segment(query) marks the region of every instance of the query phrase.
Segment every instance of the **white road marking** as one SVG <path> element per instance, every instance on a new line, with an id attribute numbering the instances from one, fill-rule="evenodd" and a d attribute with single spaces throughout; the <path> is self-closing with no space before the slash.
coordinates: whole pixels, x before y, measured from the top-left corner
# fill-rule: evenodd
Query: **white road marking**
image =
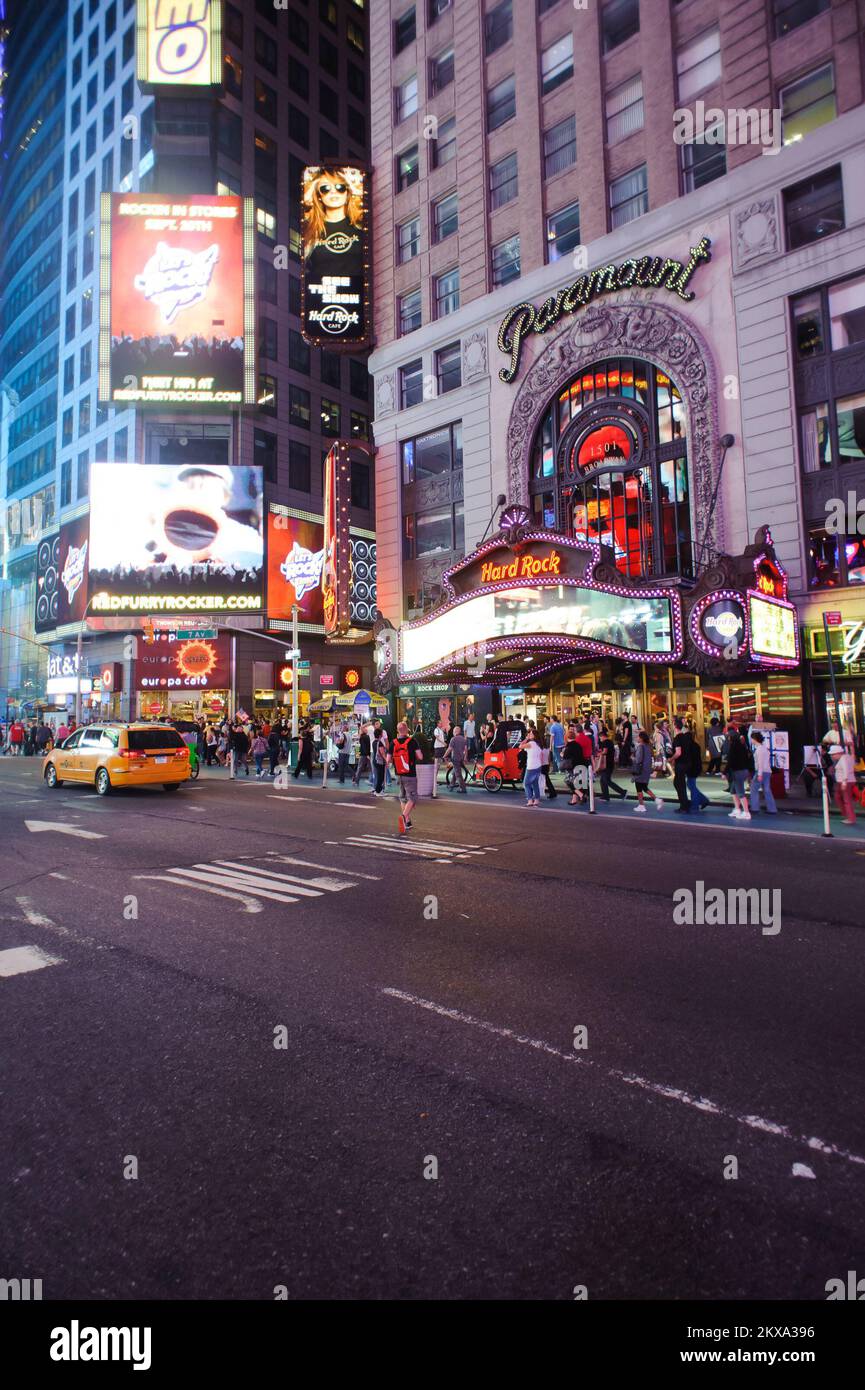
<path id="1" fill-rule="evenodd" d="M 257 913 L 263 911 L 263 906 L 250 896 L 240 893 L 199 883 L 194 884 L 179 878 L 173 878 L 169 875 L 149 874 L 135 875 L 136 880 L 150 880 L 168 883 L 174 886 L 206 892 L 226 898 L 241 902 L 248 913 Z"/>
<path id="2" fill-rule="evenodd" d="M 245 890 L 252 893 L 255 897 L 263 897 L 282 902 L 297 902 L 300 895 L 291 895 L 286 892 L 280 892 L 257 885 L 255 881 L 250 878 L 224 871 L 220 872 L 212 870 L 205 866 L 196 869 L 172 868 L 172 874 L 195 881 L 231 889 Z M 321 896 L 320 893 L 310 892 L 308 896 Z"/>
<path id="3" fill-rule="evenodd" d="M 851 1164 L 865 1167 L 865 1157 L 839 1146 L 813 1136 L 809 1137 L 796 1135 L 788 1126 L 753 1115 L 739 1114 L 705 1097 L 695 1096 L 679 1088 L 656 1082 L 618 1068 L 607 1068 L 573 1052 L 565 1052 L 547 1042 L 522 1035 L 510 1029 L 473 1016 L 460 1010 L 441 1005 L 392 987 L 383 987 L 381 993 L 444 1017 L 479 1029 L 508 1041 L 532 1048 L 570 1064 L 582 1066 L 605 1075 L 610 1079 L 692 1108 L 733 1122 L 739 1126 L 785 1139 L 827 1156 L 840 1158 Z"/>
<path id="4" fill-rule="evenodd" d="M 367 801 L 353 801 L 351 802 L 339 801 L 327 803 L 330 805 L 358 809 L 372 810 L 376 809 L 376 805 L 372 804 Z"/>
<path id="5" fill-rule="evenodd" d="M 388 852 L 446 863 L 483 856 L 486 851 L 477 846 L 449 845 L 414 839 L 410 831 L 408 836 L 391 836 L 367 834 L 347 837 L 342 843 L 379 852 Z"/>
<path id="6" fill-rule="evenodd" d="M 230 869 L 239 870 L 243 873 L 251 873 L 266 881 L 273 878 L 277 883 L 282 882 L 301 884 L 308 884 L 313 888 L 325 891 L 338 891 L 357 886 L 354 882 L 327 877 L 321 877 L 306 879 L 293 874 L 279 873 L 254 865 L 246 865 L 233 861 L 214 861 L 214 864 Z"/>
<path id="7" fill-rule="evenodd" d="M 290 796 L 283 793 L 268 793 L 268 799 L 277 799 L 286 802 L 295 802 L 304 801 L 305 797 L 294 796 Z"/>
<path id="8" fill-rule="evenodd" d="M 305 860 L 300 858 L 284 855 L 274 851 L 268 851 L 270 857 L 280 862 L 308 868 L 321 869 L 331 873 L 349 874 L 353 879 L 358 878 L 376 882 L 380 881 L 380 876 L 360 872 L 353 869 L 349 870 Z M 329 844 L 338 844 L 338 842 L 325 841 Z"/>
<path id="9" fill-rule="evenodd" d="M 28 830 L 34 833 L 45 832 L 54 832 L 82 838 L 106 838 L 103 834 L 91 831 L 62 822 L 51 822 L 31 820 L 25 820 L 25 825 Z"/>
<path id="10" fill-rule="evenodd" d="M 31 972 L 62 963 L 64 958 L 50 955 L 36 946 L 27 946 L 0 950 L 0 978 L 9 978 L 16 975 Z"/>
<path id="11" fill-rule="evenodd" d="M 269 857 L 266 863 L 254 862 L 250 856 L 234 861 L 217 861 L 197 863 L 191 866 L 172 866 L 160 874 L 139 874 L 136 878 L 153 879 L 200 891 L 210 891 L 219 895 L 238 898 L 246 904 L 258 904 L 246 910 L 261 910 L 258 899 L 294 904 L 302 899 L 323 897 L 327 893 L 337 893 L 358 886 L 358 878 L 371 876 L 351 874 L 347 871 L 281 856 Z M 280 862 L 296 864 L 302 867 L 322 869 L 326 871 L 313 877 L 280 871 L 275 864 Z"/>

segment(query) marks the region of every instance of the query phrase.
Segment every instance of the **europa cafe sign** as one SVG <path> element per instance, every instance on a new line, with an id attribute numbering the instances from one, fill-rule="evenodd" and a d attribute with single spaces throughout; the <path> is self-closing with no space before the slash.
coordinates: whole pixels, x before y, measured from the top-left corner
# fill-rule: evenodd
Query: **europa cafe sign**
<path id="1" fill-rule="evenodd" d="M 687 286 L 698 265 L 711 259 L 711 240 L 704 236 L 695 247 L 690 248 L 690 256 L 686 264 L 672 258 L 646 256 L 606 265 L 588 272 L 537 307 L 529 303 L 520 303 L 509 310 L 499 326 L 497 341 L 499 349 L 509 357 L 509 364 L 499 370 L 499 378 L 508 384 L 517 376 L 523 344 L 529 333 L 545 333 L 565 316 L 573 313 L 603 295 L 628 288 L 662 288 L 688 302 L 694 299 L 694 294 Z"/>

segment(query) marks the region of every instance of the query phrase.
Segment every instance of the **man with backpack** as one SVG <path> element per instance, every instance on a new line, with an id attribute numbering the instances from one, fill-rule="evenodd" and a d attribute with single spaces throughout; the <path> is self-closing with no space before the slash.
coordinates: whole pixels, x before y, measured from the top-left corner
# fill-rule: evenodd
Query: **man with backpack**
<path id="1" fill-rule="evenodd" d="M 405 721 L 400 721 L 393 744 L 392 758 L 394 769 L 397 775 L 400 801 L 399 832 L 403 834 L 412 827 L 411 815 L 418 798 L 416 766 L 418 761 L 423 761 L 423 753 L 417 739 L 411 735 L 408 725 Z"/>

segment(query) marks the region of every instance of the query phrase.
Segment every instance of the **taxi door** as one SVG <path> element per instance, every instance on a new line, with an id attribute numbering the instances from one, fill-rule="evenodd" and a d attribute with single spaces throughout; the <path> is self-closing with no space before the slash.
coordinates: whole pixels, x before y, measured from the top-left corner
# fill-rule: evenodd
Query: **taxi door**
<path id="1" fill-rule="evenodd" d="M 102 729 L 90 727 L 84 730 L 83 736 L 77 750 L 76 777 L 80 780 L 92 783 L 95 779 L 96 772 L 103 750 L 101 746 L 102 734 Z"/>
<path id="2" fill-rule="evenodd" d="M 57 775 L 60 780 L 75 780 L 77 776 L 78 748 L 83 735 L 83 730 L 76 730 L 70 737 L 65 740 L 62 747 L 57 750 L 54 756 L 57 770 Z"/>

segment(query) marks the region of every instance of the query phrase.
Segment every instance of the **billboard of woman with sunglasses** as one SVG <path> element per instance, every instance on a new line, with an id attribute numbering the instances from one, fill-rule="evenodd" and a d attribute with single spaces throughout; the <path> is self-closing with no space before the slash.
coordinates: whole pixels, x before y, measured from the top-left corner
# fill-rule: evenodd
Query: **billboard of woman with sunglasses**
<path id="1" fill-rule="evenodd" d="M 354 349 L 368 342 L 368 263 L 367 174 L 358 167 L 309 166 L 304 170 L 302 191 L 303 211 L 303 334 L 309 343 L 334 349 L 342 345 Z"/>

